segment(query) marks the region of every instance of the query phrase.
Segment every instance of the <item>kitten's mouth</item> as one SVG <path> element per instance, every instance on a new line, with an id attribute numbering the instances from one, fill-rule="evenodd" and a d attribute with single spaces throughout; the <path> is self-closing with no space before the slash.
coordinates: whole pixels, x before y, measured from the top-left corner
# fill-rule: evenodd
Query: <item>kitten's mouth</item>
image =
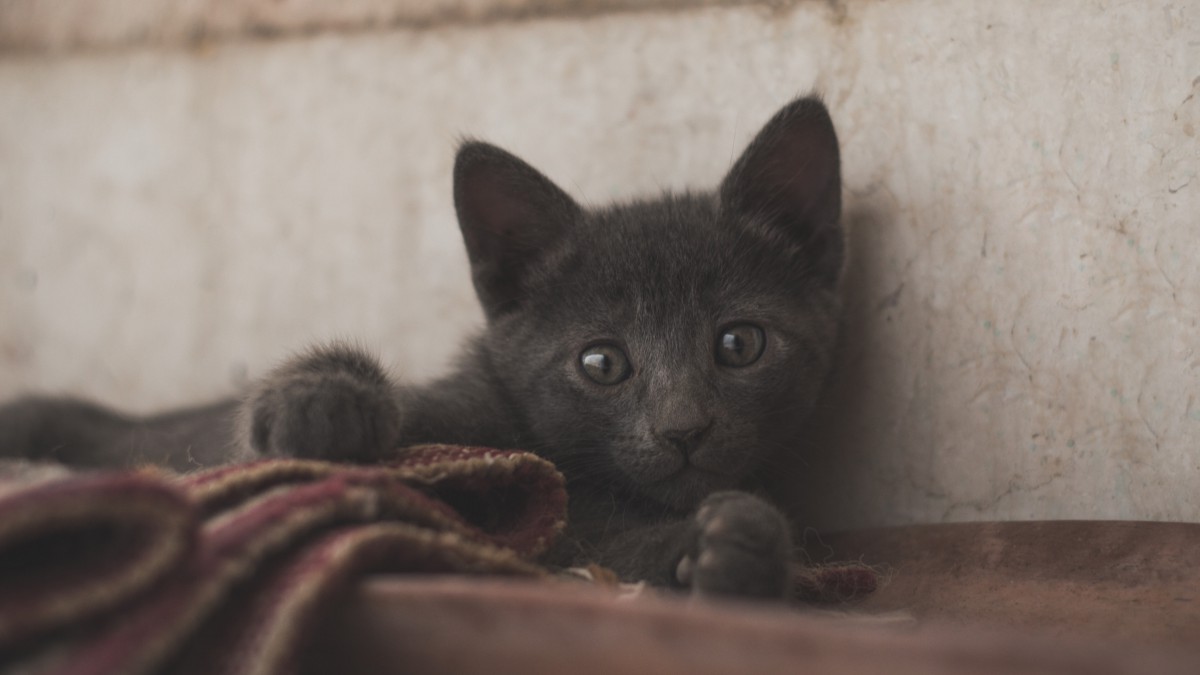
<path id="1" fill-rule="evenodd" d="M 698 480 L 705 481 L 718 481 L 727 478 L 718 472 L 705 469 L 693 463 L 685 461 L 684 465 L 679 469 L 661 482 Z"/>
<path id="2" fill-rule="evenodd" d="M 645 496 L 675 508 L 685 509 L 693 507 L 706 496 L 716 491 L 735 488 L 741 477 L 737 471 L 715 469 L 696 462 L 697 458 L 659 452 L 646 452 L 635 456 L 634 461 L 621 462 L 624 472 Z"/>
<path id="3" fill-rule="evenodd" d="M 683 454 L 674 454 L 675 465 L 663 472 L 661 476 L 650 481 L 655 484 L 688 481 L 710 482 L 716 485 L 732 484 L 737 482 L 740 475 L 739 468 L 731 465 L 720 457 L 713 457 L 711 453 L 695 452 L 690 456 Z"/>
<path id="4" fill-rule="evenodd" d="M 731 475 L 706 469 L 686 460 L 683 465 L 671 474 L 653 481 L 646 486 L 650 496 L 667 503 L 682 507 L 691 507 L 713 492 L 734 487 L 736 482 Z"/>

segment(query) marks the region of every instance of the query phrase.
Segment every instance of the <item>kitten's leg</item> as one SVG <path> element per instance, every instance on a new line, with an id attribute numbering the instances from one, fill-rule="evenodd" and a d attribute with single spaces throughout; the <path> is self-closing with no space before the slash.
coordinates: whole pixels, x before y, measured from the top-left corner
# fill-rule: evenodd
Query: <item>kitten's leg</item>
<path id="1" fill-rule="evenodd" d="M 709 495 L 691 517 L 628 529 L 599 546 L 599 562 L 617 572 L 624 580 L 648 582 L 655 585 L 691 589 L 694 593 L 782 599 L 790 591 L 792 550 L 789 525 L 782 513 L 763 499 L 745 492 L 729 491 Z M 590 562 L 579 558 L 573 564 Z"/>
<path id="2" fill-rule="evenodd" d="M 0 406 L 0 457 L 25 459 L 37 461 L 56 461 L 72 465 L 89 467 L 111 465 L 111 447 L 131 426 L 132 420 L 101 406 L 75 399 L 29 396 Z"/>
<path id="3" fill-rule="evenodd" d="M 151 464 L 165 466 L 181 471 L 213 466 L 236 458 L 232 445 L 232 421 L 236 403 L 231 400 L 145 417 L 129 416 L 89 402 L 71 398 L 26 397 L 0 407 L 0 457 L 59 462 L 76 467 L 99 468 L 120 468 Z"/>
<path id="4" fill-rule="evenodd" d="M 243 404 L 239 433 L 242 443 L 265 455 L 365 461 L 379 458 L 397 447 L 400 439 L 400 410 L 397 387 L 374 357 L 342 343 L 317 348 L 290 360 L 260 381 Z"/>
<path id="5" fill-rule="evenodd" d="M 744 492 L 729 491 L 714 494 L 706 498 L 692 518 L 686 536 L 689 548 L 676 564 L 675 574 L 678 581 L 701 593 L 724 594 L 758 597 L 784 597 L 789 590 L 791 575 L 792 546 L 788 522 L 781 512 L 761 498 Z"/>

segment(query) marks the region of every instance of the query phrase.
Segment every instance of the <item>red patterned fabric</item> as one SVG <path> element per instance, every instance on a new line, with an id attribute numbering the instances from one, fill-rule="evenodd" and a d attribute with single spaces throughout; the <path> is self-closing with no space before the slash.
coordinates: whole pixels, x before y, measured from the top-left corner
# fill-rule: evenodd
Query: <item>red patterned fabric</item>
<path id="1" fill-rule="evenodd" d="M 562 477 L 546 460 L 521 452 L 439 445 L 404 449 L 402 461 L 369 467 L 300 460 L 265 460 L 181 476 L 150 470 L 119 473 L 72 474 L 59 467 L 0 464 L 0 672 L 88 675 L 171 673 L 229 675 L 295 673 L 300 649 L 325 607 L 353 580 L 372 573 L 456 572 L 540 576 L 546 573 L 533 562 L 565 527 L 567 498 Z M 793 597 L 806 602 L 842 602 L 876 590 L 876 571 L 859 563 L 796 566 Z M 592 566 L 587 576 L 597 583 L 617 583 L 611 572 Z"/>
<path id="2" fill-rule="evenodd" d="M 450 446 L 423 446 L 405 450 L 404 459 L 385 466 L 358 467 L 299 460 L 263 460 L 180 477 L 150 472 L 55 477 L 36 481 L 0 476 L 0 670 L 20 667 L 31 673 L 87 674 L 176 672 L 276 674 L 292 670 L 297 649 L 320 610 L 350 579 L 372 572 L 466 572 L 536 576 L 543 572 L 530 561 L 545 550 L 565 525 L 566 497 L 562 477 L 548 462 L 528 453 Z"/>

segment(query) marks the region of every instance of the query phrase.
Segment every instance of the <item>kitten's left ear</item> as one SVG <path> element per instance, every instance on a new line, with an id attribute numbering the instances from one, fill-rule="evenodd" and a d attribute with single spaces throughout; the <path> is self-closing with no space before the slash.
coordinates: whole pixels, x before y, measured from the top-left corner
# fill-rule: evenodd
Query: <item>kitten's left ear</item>
<path id="1" fill-rule="evenodd" d="M 841 208 L 840 162 L 837 137 L 831 118 L 823 103 L 816 97 L 799 98 L 784 107 L 765 125 L 726 176 L 720 188 L 722 206 L 731 213 L 762 224 L 798 244 L 802 255 L 820 279 L 830 284 L 835 283 L 841 271 L 844 243 L 839 221 Z"/>
<path id="2" fill-rule="evenodd" d="M 489 319 L 504 313 L 523 297 L 525 284 L 531 267 L 535 265 L 581 215 L 581 210 L 569 196 L 538 171 L 517 157 L 495 146 L 469 140 L 459 148 L 454 169 L 454 199 L 459 222 L 471 265 L 476 292 Z"/>

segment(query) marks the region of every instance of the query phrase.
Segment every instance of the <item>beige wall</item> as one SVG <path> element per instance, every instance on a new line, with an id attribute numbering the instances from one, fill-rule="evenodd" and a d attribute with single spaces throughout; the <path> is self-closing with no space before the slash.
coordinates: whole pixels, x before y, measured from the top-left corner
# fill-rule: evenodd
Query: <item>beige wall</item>
<path id="1" fill-rule="evenodd" d="M 144 411 L 226 393 L 309 340 L 350 335 L 379 350 L 407 376 L 424 379 L 444 367 L 460 337 L 479 323 L 448 195 L 452 150 L 462 133 L 485 138 L 521 154 L 587 202 L 715 182 L 752 132 L 784 101 L 815 86 L 824 92 L 842 136 L 850 245 L 846 347 L 831 410 L 790 483 L 810 522 L 823 526 L 998 518 L 1143 518 L 1200 520 L 1200 32 L 1200 5 L 1174 2 L 893 0 L 731 6 L 561 15 L 548 19 L 496 20 L 535 3 L 481 3 L 477 14 L 396 18 L 398 3 L 380 0 L 347 17 L 276 21 L 268 32 L 244 17 L 173 33 L 135 12 L 94 24 L 39 14 L 25 1 L 0 5 L 0 398 L 30 389 L 79 392 Z"/>

